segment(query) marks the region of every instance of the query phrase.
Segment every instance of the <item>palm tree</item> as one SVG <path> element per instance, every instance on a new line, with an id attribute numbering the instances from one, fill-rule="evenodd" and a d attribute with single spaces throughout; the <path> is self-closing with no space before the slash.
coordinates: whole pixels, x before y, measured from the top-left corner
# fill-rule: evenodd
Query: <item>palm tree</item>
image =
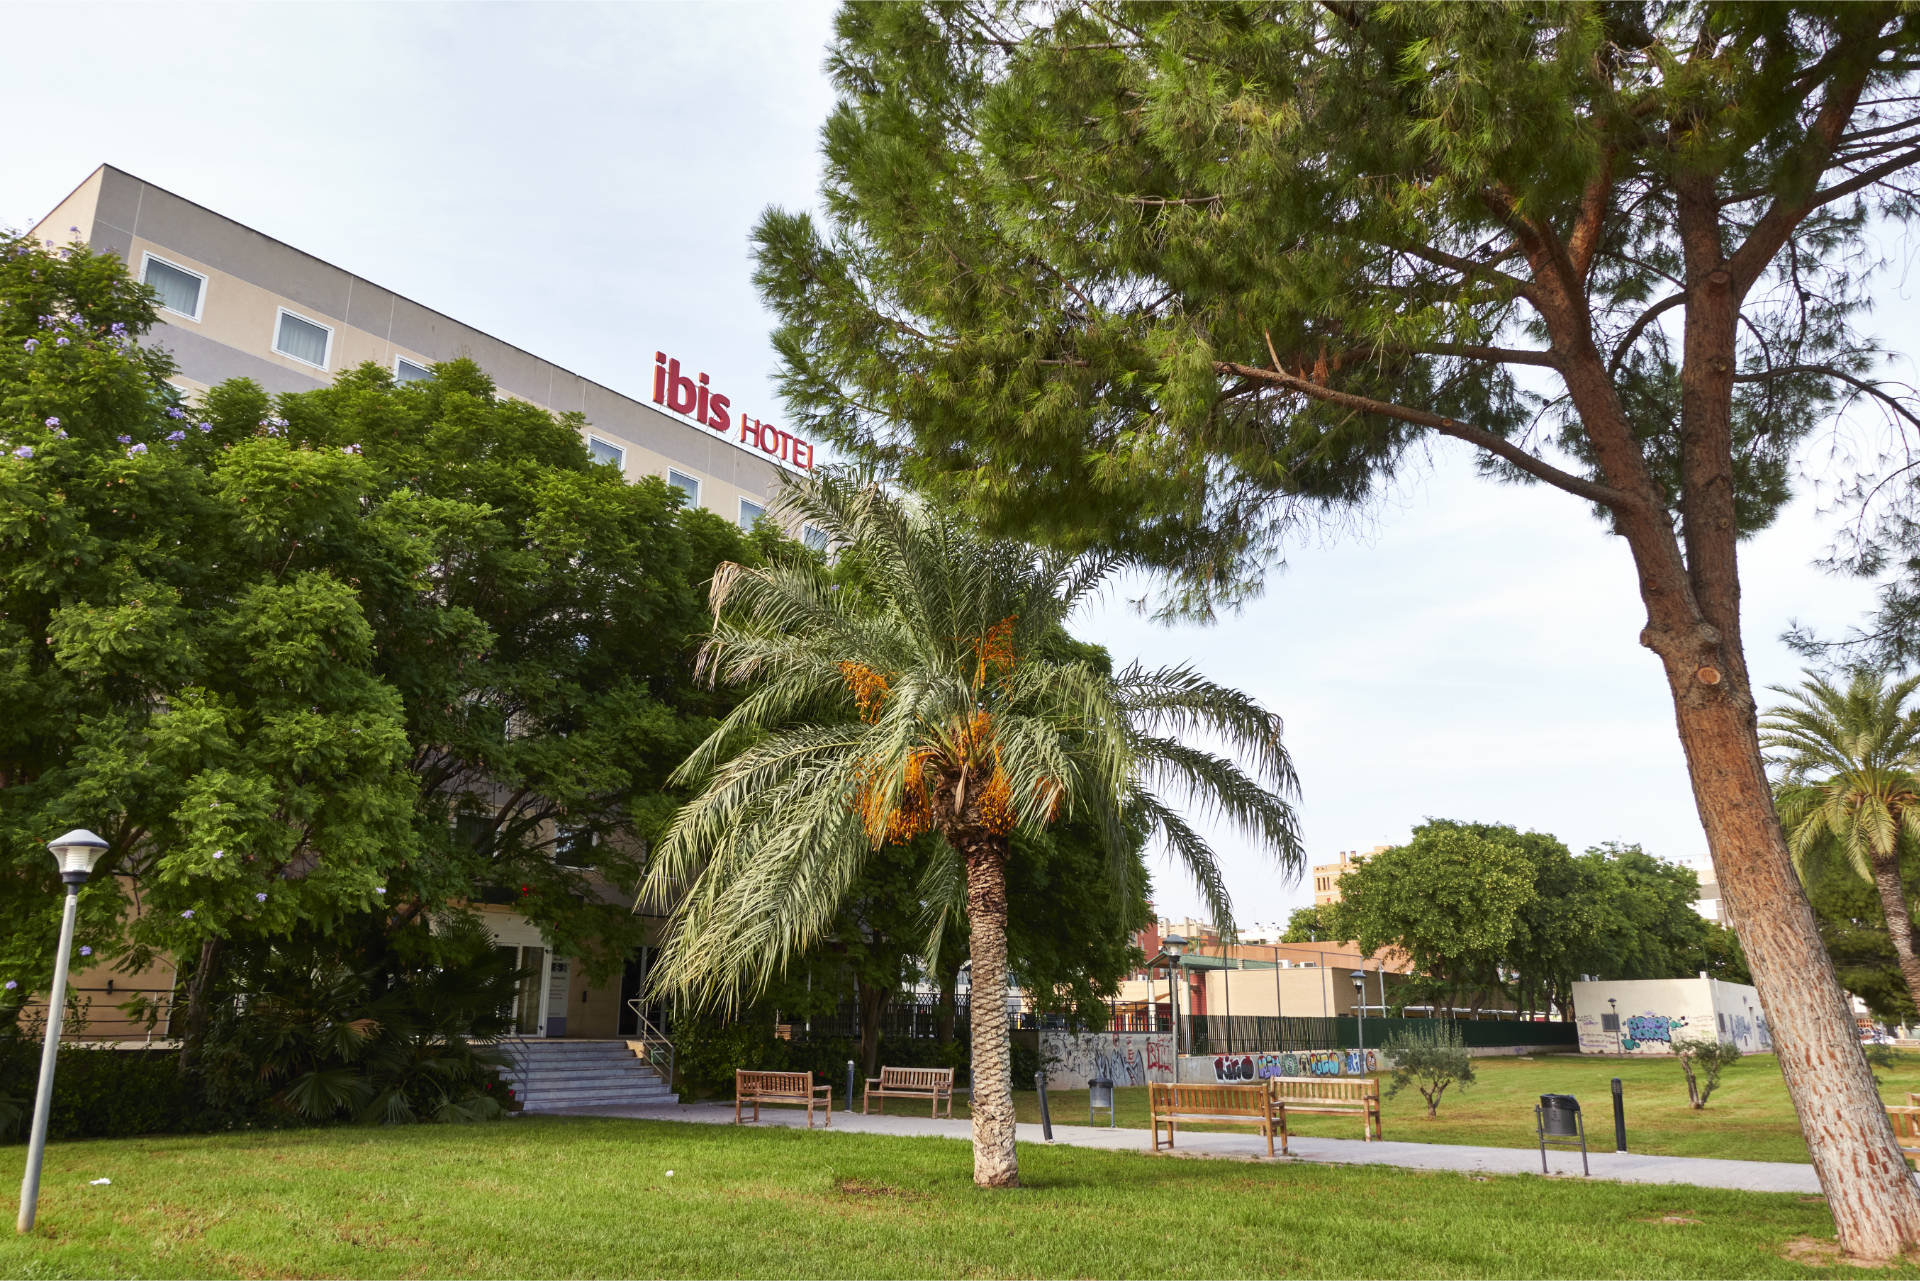
<path id="1" fill-rule="evenodd" d="M 932 831 L 943 840 L 922 896 L 930 903 L 963 900 L 970 948 L 975 1183 L 1017 1186 L 1007 1004 L 1006 871 L 1015 832 L 1035 832 L 1079 814 L 1105 831 L 1117 889 L 1140 830 L 1154 836 L 1194 878 L 1217 921 L 1230 923 L 1228 897 L 1215 853 L 1161 791 L 1232 823 L 1295 875 L 1303 861 L 1293 806 L 1297 785 L 1278 719 L 1242 693 L 1212 684 L 1185 666 L 1114 673 L 1076 653 L 1063 628 L 1070 611 L 1117 567 L 1112 559 L 1079 558 L 982 536 L 951 517 L 895 498 L 856 478 L 824 476 L 785 491 L 778 508 L 825 532 L 857 575 L 844 591 L 814 562 L 721 566 L 710 591 L 715 623 L 697 662 L 704 678 L 747 690 L 741 703 L 681 767 L 675 779 L 701 789 L 675 817 L 652 862 L 642 901 L 672 910 L 672 927 L 655 977 L 663 993 L 689 1004 L 739 1009 L 829 926 L 840 898 L 872 850 Z M 1251 775 L 1231 760 L 1181 741 L 1196 730 L 1248 762 Z"/>
<path id="2" fill-rule="evenodd" d="M 1810 672 L 1799 690 L 1773 688 L 1791 701 L 1769 710 L 1762 721 L 1762 744 L 1779 770 L 1776 804 L 1797 870 L 1804 882 L 1816 860 L 1841 856 L 1877 889 L 1894 951 L 1911 996 L 1920 1004 L 1920 961 L 1915 954 L 1914 927 L 1900 879 L 1900 854 L 1920 840 L 1920 783 L 1914 775 L 1920 764 L 1920 709 L 1906 710 L 1903 705 L 1920 685 L 1920 674 L 1888 685 L 1882 672 L 1856 669 L 1843 690 Z"/>

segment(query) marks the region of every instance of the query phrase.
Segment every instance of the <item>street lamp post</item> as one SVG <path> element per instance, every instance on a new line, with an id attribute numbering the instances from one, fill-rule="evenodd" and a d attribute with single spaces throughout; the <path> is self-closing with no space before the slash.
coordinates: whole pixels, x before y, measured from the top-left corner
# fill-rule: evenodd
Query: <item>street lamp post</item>
<path id="1" fill-rule="evenodd" d="M 1168 935 L 1162 941 L 1162 952 L 1169 960 L 1168 968 L 1170 1007 L 1170 1015 L 1173 1026 L 1176 1059 L 1179 1054 L 1181 1043 L 1179 1010 L 1175 984 L 1175 972 L 1187 942 L 1182 935 Z"/>
<path id="2" fill-rule="evenodd" d="M 66 890 L 58 952 L 50 992 L 44 1045 L 26 1165 L 23 1176 L 17 1231 L 24 1234 L 31 1231 L 35 1220 L 42 1161 L 50 1113 L 52 1087 L 63 1020 L 66 981 L 76 919 L 78 893 L 109 843 L 88 830 L 75 829 L 50 844 Z"/>
<path id="3" fill-rule="evenodd" d="M 1364 1069 L 1364 972 L 1356 969 L 1351 976 L 1356 996 L 1356 1010 L 1358 1033 L 1358 1047 L 1362 1056 L 1362 1065 Z"/>
<path id="4" fill-rule="evenodd" d="M 1623 1052 L 1622 1030 L 1619 1020 L 1616 998 L 1609 998 L 1608 1002 L 1612 1014 L 1616 1039 L 1616 1054 Z"/>

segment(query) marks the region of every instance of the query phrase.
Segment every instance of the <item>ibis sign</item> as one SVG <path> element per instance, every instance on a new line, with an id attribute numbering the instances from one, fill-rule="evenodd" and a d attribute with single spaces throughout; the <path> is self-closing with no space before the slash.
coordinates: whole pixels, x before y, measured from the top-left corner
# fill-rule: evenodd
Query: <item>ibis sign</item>
<path id="1" fill-rule="evenodd" d="M 740 412 L 733 414 L 731 398 L 712 388 L 706 372 L 690 375 L 684 371 L 680 361 L 656 351 L 652 401 L 658 406 L 723 435 L 734 430 L 737 418 L 738 441 L 783 462 L 808 470 L 814 466 L 812 445 L 793 434 Z"/>

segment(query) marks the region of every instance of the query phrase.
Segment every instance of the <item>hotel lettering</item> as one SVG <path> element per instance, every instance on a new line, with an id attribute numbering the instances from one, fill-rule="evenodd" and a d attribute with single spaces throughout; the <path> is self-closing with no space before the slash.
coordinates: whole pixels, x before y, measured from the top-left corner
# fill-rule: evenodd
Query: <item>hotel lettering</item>
<path id="1" fill-rule="evenodd" d="M 655 404 L 723 435 L 734 429 L 730 398 L 712 389 L 706 372 L 690 375 L 684 372 L 680 361 L 656 351 L 652 399 Z M 738 440 L 784 462 L 809 470 L 814 466 L 812 445 L 791 433 L 740 412 L 737 416 Z"/>

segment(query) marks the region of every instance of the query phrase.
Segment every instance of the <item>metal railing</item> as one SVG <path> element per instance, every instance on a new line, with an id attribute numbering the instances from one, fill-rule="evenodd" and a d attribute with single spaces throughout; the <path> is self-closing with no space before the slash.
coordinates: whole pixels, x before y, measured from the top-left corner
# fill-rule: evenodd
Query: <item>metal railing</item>
<path id="1" fill-rule="evenodd" d="M 627 1008 L 632 1012 L 636 1021 L 636 1034 L 625 1038 L 631 1043 L 637 1042 L 639 1046 L 639 1057 L 660 1076 L 667 1089 L 673 1089 L 674 1075 L 674 1050 L 671 1040 L 650 1021 L 645 1012 L 642 1000 L 636 997 L 626 1000 Z"/>

